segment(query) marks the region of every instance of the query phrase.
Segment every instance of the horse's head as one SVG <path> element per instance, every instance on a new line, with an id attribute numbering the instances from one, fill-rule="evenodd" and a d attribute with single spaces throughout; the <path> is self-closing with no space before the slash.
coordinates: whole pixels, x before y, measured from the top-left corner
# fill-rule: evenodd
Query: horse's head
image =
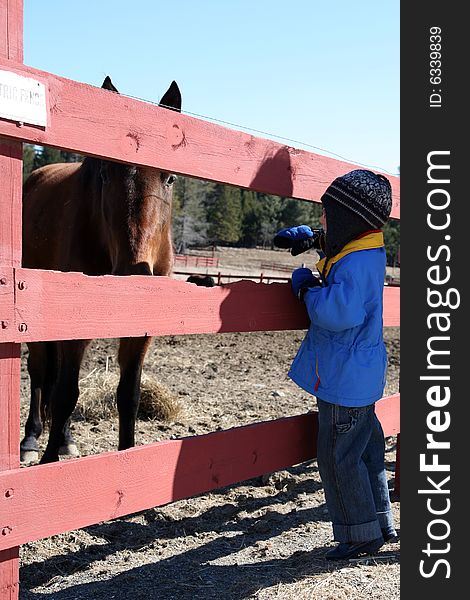
<path id="1" fill-rule="evenodd" d="M 132 274 L 168 274 L 172 263 L 171 214 L 173 184 L 176 178 L 173 174 L 148 167 L 126 165 L 102 160 L 99 165 L 99 175 L 98 180 L 101 187 L 101 214 L 103 222 L 103 234 L 107 243 L 112 265 L 112 273 L 121 275 Z M 160 101 L 160 106 L 181 112 L 181 93 L 174 80 Z M 118 93 L 110 78 L 106 77 L 101 87 Z"/>

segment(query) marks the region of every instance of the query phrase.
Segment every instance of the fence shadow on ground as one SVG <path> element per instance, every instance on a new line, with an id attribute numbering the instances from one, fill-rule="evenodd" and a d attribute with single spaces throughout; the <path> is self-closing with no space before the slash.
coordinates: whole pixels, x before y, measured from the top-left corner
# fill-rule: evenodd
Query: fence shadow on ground
<path id="1" fill-rule="evenodd" d="M 120 519 L 86 528 L 86 532 L 105 541 L 79 550 L 30 564 L 21 569 L 22 600 L 37 600 L 45 598 L 52 600 L 63 600 L 144 598 L 148 600 L 213 600 L 241 600 L 249 597 L 258 590 L 278 584 L 292 583 L 308 576 L 330 572 L 345 565 L 326 562 L 322 556 L 328 548 L 320 546 L 311 551 L 294 551 L 290 556 L 265 560 L 257 559 L 253 563 L 211 564 L 237 553 L 242 548 L 253 548 L 301 525 L 328 520 L 324 504 L 296 511 L 287 515 L 271 512 L 261 517 L 255 513 L 261 509 L 291 501 L 302 494 L 311 494 L 321 490 L 321 483 L 311 478 L 293 484 L 288 491 L 281 490 L 271 495 L 237 503 L 237 497 L 231 502 L 210 508 L 201 514 L 171 521 L 154 509 L 142 512 L 146 525 Z M 57 576 L 65 578 L 82 571 L 84 578 L 90 577 L 88 571 L 96 562 L 103 561 L 124 550 L 139 552 L 152 551 L 152 541 L 165 539 L 170 540 L 195 533 L 202 534 L 212 531 L 219 533 L 217 539 L 156 562 L 133 568 L 105 580 L 76 584 L 59 591 L 32 592 L 33 587 L 53 585 Z M 382 561 L 398 562 L 397 553 L 383 551 L 379 554 Z M 301 467 L 293 467 L 291 471 L 300 472 Z M 215 492 L 227 493 L 229 487 Z M 317 469 L 310 465 L 312 473 Z"/>
<path id="2" fill-rule="evenodd" d="M 236 498 L 231 502 L 209 508 L 201 514 L 172 521 L 168 520 L 156 508 L 138 513 L 144 516 L 146 525 L 127 521 L 127 517 L 88 527 L 84 529 L 90 536 L 103 539 L 106 543 L 92 544 L 77 551 L 55 556 L 23 566 L 20 571 L 23 586 L 34 587 L 46 584 L 58 575 L 67 576 L 79 570 L 86 570 L 95 562 L 104 560 L 115 553 L 125 550 L 139 551 L 156 540 L 171 540 L 180 536 L 215 531 L 222 535 L 242 531 L 249 539 L 250 544 L 276 536 L 292 527 L 305 523 L 327 520 L 323 503 L 314 509 L 304 510 L 297 513 L 298 519 L 288 521 L 275 518 L 278 513 L 274 513 L 260 521 L 258 516 L 238 518 L 239 512 L 255 513 L 261 509 L 290 501 L 302 494 L 311 494 L 321 490 L 321 485 L 312 478 L 295 484 L 287 491 L 279 491 L 271 495 L 258 498 L 250 498 L 248 502 L 238 503 Z M 227 493 L 228 487 L 214 492 Z M 268 527 L 259 527 L 262 522 Z"/>
<path id="3" fill-rule="evenodd" d="M 298 551 L 285 558 L 284 557 L 241 564 L 236 563 L 227 565 L 210 563 L 240 550 L 242 543 L 239 536 L 229 537 L 219 536 L 216 540 L 169 558 L 128 570 L 109 579 L 74 585 L 60 591 L 48 593 L 36 593 L 28 591 L 22 596 L 23 600 L 33 600 L 46 597 L 51 600 L 83 600 L 91 598 L 95 600 L 134 598 L 152 600 L 203 600 L 240 600 L 248 598 L 258 590 L 278 584 L 286 584 L 298 581 L 306 577 L 334 571 L 339 568 L 344 568 L 344 563 L 332 563 L 324 560 L 323 555 L 327 548 L 322 546 L 310 551 Z M 268 539 L 274 534 L 279 534 L 279 529 L 275 531 L 257 535 L 250 540 L 251 544 Z M 381 552 L 380 558 L 391 563 L 398 562 L 398 555 L 393 552 Z M 305 511 L 307 520 L 312 520 L 321 508 Z"/>

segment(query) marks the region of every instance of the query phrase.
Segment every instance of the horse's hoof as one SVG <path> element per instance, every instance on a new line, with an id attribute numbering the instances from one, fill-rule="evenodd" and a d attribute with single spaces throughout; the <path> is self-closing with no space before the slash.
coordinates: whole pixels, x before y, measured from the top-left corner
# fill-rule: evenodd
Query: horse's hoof
<path id="1" fill-rule="evenodd" d="M 59 449 L 59 455 L 62 456 L 66 456 L 75 458 L 80 457 L 80 454 L 78 448 L 75 444 L 66 444 L 68 445 L 61 446 Z"/>
<path id="2" fill-rule="evenodd" d="M 20 461 L 21 465 L 28 465 L 36 463 L 39 461 L 39 452 L 35 450 L 21 450 L 20 453 Z"/>

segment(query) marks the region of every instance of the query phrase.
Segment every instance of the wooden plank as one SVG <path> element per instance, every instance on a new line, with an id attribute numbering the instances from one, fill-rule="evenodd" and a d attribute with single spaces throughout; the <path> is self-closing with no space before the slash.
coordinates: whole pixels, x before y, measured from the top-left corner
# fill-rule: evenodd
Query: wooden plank
<path id="1" fill-rule="evenodd" d="M 396 450 L 395 473 L 395 477 L 394 490 L 396 497 L 400 497 L 401 488 L 401 484 L 400 479 L 401 479 L 400 456 L 400 433 L 397 434 Z"/>
<path id="2" fill-rule="evenodd" d="M 6 550 L 0 550 L 0 600 L 17 600 L 19 593 L 19 547 L 13 547 Z"/>
<path id="3" fill-rule="evenodd" d="M 89 277 L 79 273 L 63 273 L 51 271 L 16 269 L 16 282 L 24 281 L 23 289 L 16 290 L 16 319 L 14 327 L 3 332 L 5 341 L 27 341 L 101 338 L 231 332 L 306 329 L 309 322 L 304 306 L 292 295 L 290 284 L 280 283 L 265 284 L 248 281 L 241 281 L 211 288 L 206 288 L 165 277 L 132 276 L 124 277 L 109 276 Z M 398 325 L 399 289 L 384 287 L 386 315 L 385 325 Z M 390 308 L 391 317 L 386 316 Z"/>
<path id="4" fill-rule="evenodd" d="M 383 312 L 384 326 L 388 327 L 391 326 L 400 326 L 400 287 L 393 287 L 385 286 L 384 291 L 384 303 Z"/>
<path id="5" fill-rule="evenodd" d="M 16 273 L 17 280 L 25 280 L 26 289 L 17 293 L 17 327 L 11 332 L 15 338 L 24 341 L 58 339 L 84 339 L 96 337 L 117 337 L 185 334 L 303 328 L 307 326 L 306 314 L 301 305 L 293 296 L 288 285 L 276 284 L 268 285 L 245 281 L 212 288 L 206 288 L 164 277 L 131 276 L 127 277 L 89 277 L 76 273 L 64 273 L 18 269 Z M 17 329 L 23 324 L 24 333 L 20 334 Z"/>
<path id="6" fill-rule="evenodd" d="M 0 474 L 5 469 L 16 469 L 19 465 L 20 423 L 20 343 L 2 343 L 3 334 L 12 334 L 15 327 L 15 320 L 13 310 L 14 291 L 13 268 L 0 267 Z M 15 190 L 14 186 L 7 185 L 11 182 L 0 175 L 0 250 L 4 263 L 11 265 L 16 263 L 21 259 L 15 244 L 20 239 L 18 235 L 19 223 L 14 211 L 8 212 L 14 204 L 12 200 Z M 17 600 L 19 592 L 19 548 L 14 546 L 6 551 L 0 550 L 0 600 Z M 0 148 L 0 173 L 4 171 L 14 171 L 16 166 L 11 164 L 11 159 L 2 154 Z M 2 226 L 2 221 L 9 224 L 10 228 Z M 1 495 L 6 494 L 5 490 L 0 490 Z M 20 203 L 16 201 L 16 206 L 21 207 Z M 17 150 L 13 149 L 13 155 Z"/>
<path id="7" fill-rule="evenodd" d="M 317 201 L 334 178 L 358 167 L 349 163 L 297 149 L 175 112 L 60 77 L 29 67 L 0 60 L 0 69 L 6 69 L 21 75 L 32 77 L 44 83 L 49 91 L 49 109 L 50 125 L 46 129 L 25 124 L 20 129 L 16 123 L 0 119 L 0 135 L 39 144 L 52 146 L 89 155 L 106 157 L 128 163 L 153 166 L 169 171 L 283 196 Z M 393 191 L 393 218 L 399 218 L 399 178 L 387 175 L 391 182 Z"/>
<path id="8" fill-rule="evenodd" d="M 314 432 L 313 414 L 222 431 L 201 436 L 161 442 L 124 451 L 6 472 L 0 475 L 1 489 L 15 490 L 9 498 L 0 497 L 0 531 L 8 531 L 7 535 L 0 536 L 0 549 L 68 530 L 81 527 L 205 492 L 301 462 L 313 456 Z"/>
<path id="9" fill-rule="evenodd" d="M 2 332 L 13 326 L 12 304 L 13 288 L 13 267 L 21 265 L 21 199 L 22 177 L 22 144 L 16 141 L 10 144 L 0 139 L 0 471 L 19 467 L 20 367 L 20 344 L 1 344 Z M 23 62 L 23 0 L 0 0 L 0 59 Z M 14 546 L 5 551 L 0 551 L 0 600 L 17 600 L 19 592 L 19 548 Z M 1 490 L 0 495 L 5 495 L 7 491 Z"/>
<path id="10" fill-rule="evenodd" d="M 12 341 L 7 339 L 7 332 L 9 338 L 11 337 L 10 330 L 15 327 L 14 298 L 14 271 L 12 267 L 0 266 L 0 343 L 3 341 Z M 0 164 L 1 162 L 1 155 L 0 157 Z"/>
<path id="11" fill-rule="evenodd" d="M 7 143 L 0 139 L 0 192 L 1 196 L 0 231 L 0 265 L 21 266 L 21 230 L 22 208 L 21 202 L 22 188 L 22 143 Z"/>
<path id="12" fill-rule="evenodd" d="M 20 439 L 19 435 L 20 431 L 19 425 L 20 411 L 20 344 L 0 343 L 0 470 L 5 469 L 16 469 L 19 465 L 19 447 Z"/>
<path id="13" fill-rule="evenodd" d="M 241 427 L 205 435 L 161 442 L 127 450 L 0 473 L 0 489 L 11 490 L 10 496 L 0 496 L 0 531 L 7 532 L 0 537 L 0 549 L 82 527 L 206 492 L 312 459 L 316 456 L 317 412 Z M 377 404 L 393 412 L 398 410 L 399 398 L 395 395 L 393 399 L 381 401 Z M 384 423 L 385 435 L 392 435 L 389 426 Z"/>
<path id="14" fill-rule="evenodd" d="M 0 58 L 5 58 L 22 63 L 23 59 L 23 0 L 0 0 Z"/>
<path id="15" fill-rule="evenodd" d="M 384 430 L 385 436 L 392 436 L 397 435 L 400 431 L 400 394 L 394 394 L 394 395 L 382 398 L 381 400 L 376 403 L 376 414 L 380 421 Z"/>

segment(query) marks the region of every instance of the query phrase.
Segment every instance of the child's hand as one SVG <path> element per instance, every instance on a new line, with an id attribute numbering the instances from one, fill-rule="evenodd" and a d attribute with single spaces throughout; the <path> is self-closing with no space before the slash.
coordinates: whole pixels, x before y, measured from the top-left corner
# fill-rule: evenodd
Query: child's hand
<path id="1" fill-rule="evenodd" d="M 291 277 L 292 281 L 292 287 L 294 295 L 300 300 L 303 298 L 303 295 L 308 288 L 314 287 L 321 286 L 320 279 L 314 275 L 310 269 L 306 268 L 299 268 L 294 270 Z"/>
<path id="2" fill-rule="evenodd" d="M 277 232 L 275 237 L 273 241 L 274 245 L 280 248 L 291 248 L 294 241 L 304 241 L 313 238 L 314 234 L 312 230 L 309 226 L 305 225 L 301 225 L 296 227 L 284 228 Z"/>
<path id="3" fill-rule="evenodd" d="M 319 229 L 312 230 L 308 225 L 301 225 L 296 227 L 284 228 L 277 232 L 277 233 L 273 240 L 274 246 L 281 248 L 291 248 L 291 254 L 295 256 L 308 250 L 313 247 L 319 249 L 318 239 L 323 234 L 323 230 Z"/>

